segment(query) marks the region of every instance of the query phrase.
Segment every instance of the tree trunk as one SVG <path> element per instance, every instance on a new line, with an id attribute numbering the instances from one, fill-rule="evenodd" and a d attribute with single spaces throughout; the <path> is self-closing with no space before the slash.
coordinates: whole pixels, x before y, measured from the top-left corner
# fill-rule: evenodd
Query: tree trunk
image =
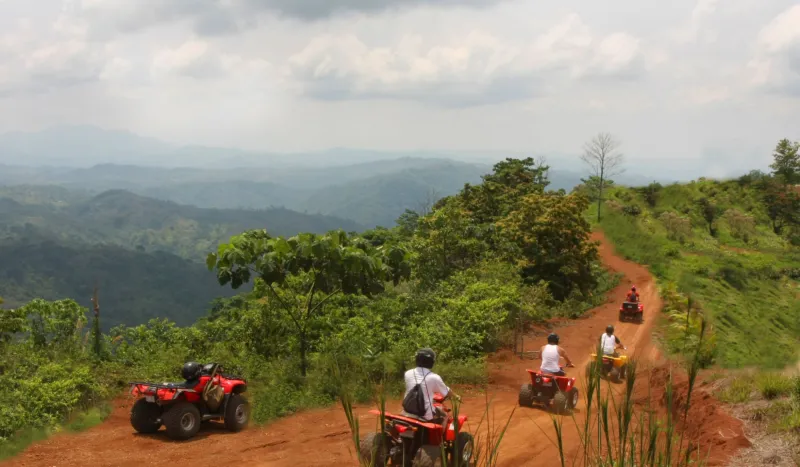
<path id="1" fill-rule="evenodd" d="M 301 368 L 301 373 L 304 378 L 307 374 L 308 365 L 307 358 L 307 343 L 306 334 L 305 330 L 300 333 L 300 346 Z"/>
<path id="2" fill-rule="evenodd" d="M 601 217 L 601 209 L 603 196 L 604 180 L 604 167 L 601 166 L 599 186 L 598 200 L 597 211 L 597 220 L 599 224 Z"/>

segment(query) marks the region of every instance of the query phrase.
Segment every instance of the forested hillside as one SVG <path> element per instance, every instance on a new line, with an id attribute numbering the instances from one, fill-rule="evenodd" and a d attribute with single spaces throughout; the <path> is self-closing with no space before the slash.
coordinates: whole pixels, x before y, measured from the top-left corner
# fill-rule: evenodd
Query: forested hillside
<path id="1" fill-rule="evenodd" d="M 357 231 L 363 228 L 354 222 L 328 216 L 303 214 L 281 208 L 259 210 L 205 209 L 144 197 L 122 190 L 114 190 L 91 196 L 53 187 L 2 187 L 0 191 L 0 231 L 5 237 L 19 238 L 28 235 L 25 230 L 33 228 L 56 239 L 67 242 L 100 243 L 113 244 L 141 251 L 166 251 L 196 261 L 202 261 L 207 251 L 233 234 L 247 229 L 264 228 L 277 235 L 289 235 L 301 232 L 323 232 L 333 229 Z"/>
<path id="2" fill-rule="evenodd" d="M 149 253 L 134 251 L 111 245 L 64 244 L 38 237 L 34 231 L 28 231 L 25 239 L 0 242 L 0 295 L 6 300 L 5 307 L 18 307 L 36 298 L 55 300 L 70 298 L 88 307 L 94 286 L 99 287 L 104 302 L 104 319 L 102 325 L 105 330 L 120 324 L 136 325 L 157 318 L 167 318 L 181 325 L 188 325 L 206 313 L 212 300 L 231 293 L 218 287 L 214 279 L 202 265 L 167 253 Z"/>

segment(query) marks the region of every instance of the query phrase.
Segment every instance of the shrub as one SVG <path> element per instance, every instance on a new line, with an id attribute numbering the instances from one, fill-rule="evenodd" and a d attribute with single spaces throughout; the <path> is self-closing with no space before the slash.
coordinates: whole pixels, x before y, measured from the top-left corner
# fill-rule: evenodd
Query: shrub
<path id="1" fill-rule="evenodd" d="M 795 388 L 794 381 L 792 378 L 782 375 L 779 373 L 763 373 L 757 379 L 758 388 L 761 394 L 765 399 L 770 400 L 780 397 L 790 395 Z"/>
<path id="2" fill-rule="evenodd" d="M 639 216 L 641 213 L 641 208 L 640 208 L 636 205 L 628 205 L 624 206 L 623 211 L 625 214 L 630 216 L 635 217 Z"/>
<path id="3" fill-rule="evenodd" d="M 671 211 L 666 211 L 659 216 L 659 219 L 662 223 L 667 231 L 668 237 L 673 240 L 684 241 L 691 236 L 691 223 L 689 219 Z"/>

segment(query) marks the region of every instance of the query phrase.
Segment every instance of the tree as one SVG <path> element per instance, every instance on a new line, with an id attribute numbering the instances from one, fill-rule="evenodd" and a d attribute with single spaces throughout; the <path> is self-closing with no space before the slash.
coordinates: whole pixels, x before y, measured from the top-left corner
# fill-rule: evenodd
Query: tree
<path id="1" fill-rule="evenodd" d="M 709 233 L 712 237 L 715 237 L 717 233 L 714 223 L 718 217 L 722 214 L 722 210 L 711 199 L 704 197 L 697 201 L 701 216 L 706 221 Z"/>
<path id="2" fill-rule="evenodd" d="M 543 193 L 549 184 L 547 175 L 550 168 L 541 161 L 535 161 L 532 157 L 522 159 L 508 158 L 494 165 L 492 173 L 482 177 L 484 182 L 476 186 L 467 184 L 458 197 L 462 207 L 477 224 L 486 224 L 494 222 L 510 213 L 523 196 L 533 193 Z"/>
<path id="3" fill-rule="evenodd" d="M 773 174 L 781 178 L 785 184 L 792 185 L 800 183 L 800 142 L 792 142 L 787 139 L 781 139 L 775 147 L 773 155 L 774 161 L 770 166 L 773 170 Z"/>
<path id="4" fill-rule="evenodd" d="M 399 246 L 375 248 L 366 241 L 358 237 L 349 236 L 342 231 L 333 231 L 323 235 L 304 233 L 290 238 L 272 237 L 264 230 L 254 230 L 232 237 L 229 243 L 220 245 L 217 252 L 208 255 L 207 262 L 209 269 L 216 269 L 218 281 L 222 285 L 230 284 L 233 290 L 248 282 L 253 275 L 261 279 L 268 295 L 285 313 L 292 323 L 298 339 L 300 361 L 303 377 L 307 374 L 310 345 L 309 335 L 311 323 L 317 315 L 322 313 L 327 303 L 338 294 L 372 296 L 384 291 L 384 281 L 391 281 L 396 284 L 410 276 L 409 254 Z"/>
<path id="5" fill-rule="evenodd" d="M 658 202 L 659 197 L 660 193 L 663 188 L 661 184 L 657 182 L 653 182 L 646 186 L 637 189 L 642 195 L 647 203 L 651 208 L 655 208 Z"/>
<path id="6" fill-rule="evenodd" d="M 441 197 L 440 193 L 433 187 L 429 187 L 418 203 L 418 208 L 416 211 L 419 215 L 424 216 L 430 213 L 437 202 Z"/>
<path id="7" fill-rule="evenodd" d="M 600 199 L 601 195 L 601 182 L 599 176 L 592 175 L 586 179 L 581 179 L 582 184 L 577 187 L 575 191 L 584 192 L 590 201 L 596 201 Z M 603 181 L 604 188 L 610 188 L 614 184 L 613 180 L 607 179 Z"/>
<path id="8" fill-rule="evenodd" d="M 601 217 L 601 209 L 603 198 L 603 193 L 607 179 L 622 173 L 623 169 L 619 166 L 624 162 L 624 158 L 622 154 L 618 152 L 620 144 L 613 136 L 608 133 L 600 133 L 584 145 L 584 153 L 581 158 L 590 168 L 592 172 L 598 179 L 597 220 L 600 221 Z"/>
<path id="9" fill-rule="evenodd" d="M 764 190 L 763 199 L 767 209 L 767 214 L 771 222 L 773 231 L 777 235 L 781 235 L 786 226 L 794 227 L 800 224 L 800 193 L 786 187 L 773 180 L 766 184 Z"/>
<path id="10" fill-rule="evenodd" d="M 518 263 L 527 282 L 535 284 L 545 280 L 549 284 L 553 298 L 564 300 L 576 289 L 586 297 L 596 281 L 592 271 L 592 263 L 598 258 L 597 243 L 589 240 L 591 229 L 583 214 L 590 203 L 586 197 L 579 195 L 560 195 L 548 193 L 534 194 L 523 197 L 516 210 L 500 223 L 504 234 L 519 248 Z"/>

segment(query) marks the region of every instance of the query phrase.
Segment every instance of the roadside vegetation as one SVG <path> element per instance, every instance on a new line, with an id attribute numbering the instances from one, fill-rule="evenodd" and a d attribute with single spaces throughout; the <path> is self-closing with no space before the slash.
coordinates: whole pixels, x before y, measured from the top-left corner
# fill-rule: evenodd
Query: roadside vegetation
<path id="1" fill-rule="evenodd" d="M 402 374 L 411 364 L 416 348 L 434 346 L 440 357 L 439 371 L 451 384 L 483 384 L 486 380 L 485 355 L 510 341 L 512 326 L 538 322 L 557 316 L 574 318 L 603 301 L 605 292 L 616 285 L 617 277 L 608 275 L 598 261 L 596 245 L 589 240 L 590 226 L 583 216 L 589 201 L 581 195 L 547 191 L 547 168 L 530 159 L 509 159 L 497 164 L 480 185 L 467 185 L 459 194 L 439 200 L 426 216 L 408 210 L 391 229 L 377 229 L 358 235 L 337 231 L 280 238 L 259 230 L 237 234 L 210 255 L 206 264 L 222 285 L 220 293 L 234 289 L 239 295 L 214 301 L 205 317 L 184 328 L 162 318 L 135 327 L 119 326 L 101 334 L 105 309 L 115 307 L 100 296 L 101 309 L 96 316 L 72 300 L 51 301 L 33 300 L 27 305 L 0 312 L 0 385 L 10 390 L 0 392 L 0 450 L 18 449 L 28 429 L 56 427 L 122 392 L 130 380 L 177 380 L 184 361 L 217 361 L 249 380 L 254 422 L 264 422 L 307 408 L 332 404 L 346 391 L 359 401 L 371 400 L 373 383 L 386 380 L 386 393 L 396 396 L 401 389 Z"/>

